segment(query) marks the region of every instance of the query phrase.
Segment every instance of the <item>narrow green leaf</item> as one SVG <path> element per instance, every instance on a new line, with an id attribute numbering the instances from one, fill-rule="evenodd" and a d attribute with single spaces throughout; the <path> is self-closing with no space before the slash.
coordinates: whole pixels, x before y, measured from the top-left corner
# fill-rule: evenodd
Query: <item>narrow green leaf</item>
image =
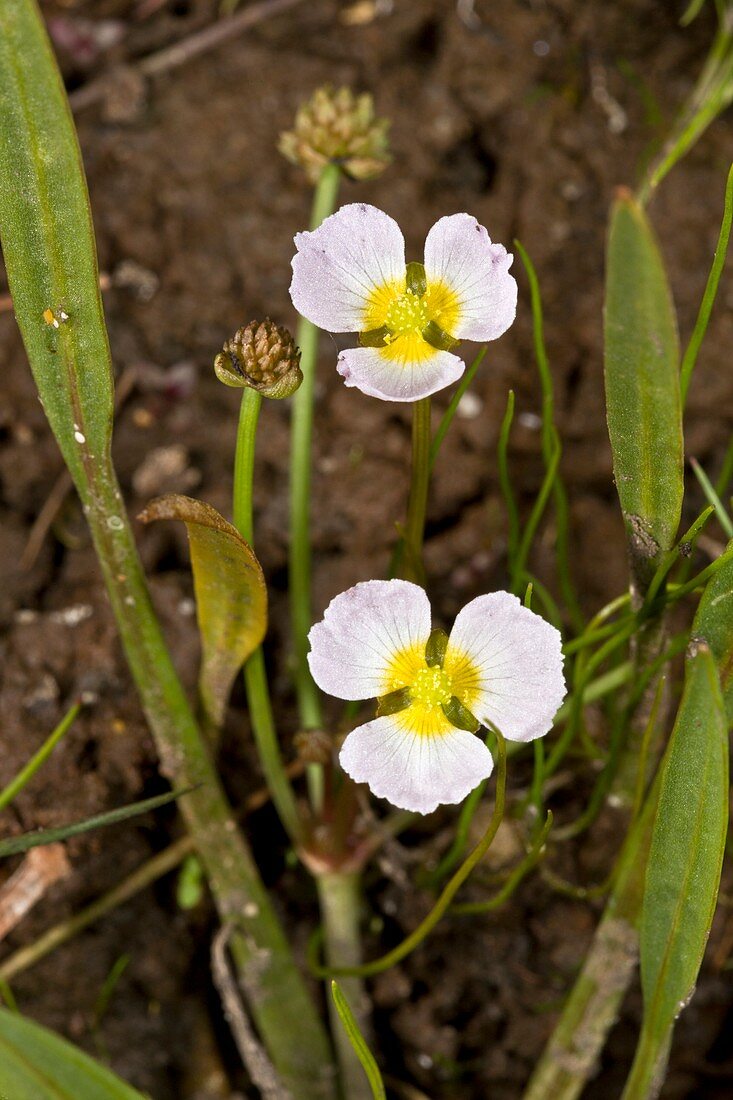
<path id="1" fill-rule="evenodd" d="M 99 459 L 109 448 L 113 413 L 112 370 L 100 295 L 94 236 L 78 143 L 63 86 L 35 5 L 19 0 L 4 0 L 0 5 L 0 234 L 18 322 L 44 408 L 79 490 L 84 494 L 84 465 L 87 454 Z"/>
<path id="2" fill-rule="evenodd" d="M 733 218 L 733 165 L 731 165 L 726 182 L 723 217 L 712 265 L 693 331 L 683 357 L 680 372 L 681 399 L 684 404 L 701 345 L 705 336 L 725 264 Z"/>
<path id="3" fill-rule="evenodd" d="M 0 1097 L 9 1100 L 145 1100 L 143 1095 L 75 1047 L 55 1034 L 22 1016 L 0 1008 Z"/>
<path id="4" fill-rule="evenodd" d="M 718 670 L 726 706 L 728 724 L 733 727 L 733 557 L 728 557 L 715 572 L 705 589 L 693 623 L 693 636 L 705 642 L 713 654 Z M 726 553 L 733 553 L 733 539 L 726 548 Z"/>
<path id="5" fill-rule="evenodd" d="M 386 1100 L 386 1091 L 378 1066 L 359 1028 L 353 1013 L 336 980 L 332 980 L 331 985 L 332 997 L 339 1016 L 353 1048 L 363 1067 L 371 1088 L 374 1100 Z"/>
<path id="6" fill-rule="evenodd" d="M 73 724 L 83 704 L 77 701 L 72 706 L 43 744 L 30 760 L 14 777 L 0 793 L 0 810 L 5 809 L 18 795 L 50 756 L 56 746 Z"/>
<path id="7" fill-rule="evenodd" d="M 613 456 L 614 472 L 629 544 L 633 585 L 639 595 L 644 594 L 661 555 L 672 547 L 680 518 L 683 493 L 683 451 L 678 339 L 675 312 L 662 260 L 650 224 L 630 193 L 619 196 L 612 210 L 608 245 L 605 314 L 605 378 L 608 426 Z"/>
<path id="8" fill-rule="evenodd" d="M 69 825 L 47 830 L 40 830 L 9 839 L 0 842 L 0 859 L 22 853 L 32 848 L 57 842 L 102 827 L 115 824 L 132 817 L 151 811 L 175 800 L 188 792 L 184 790 L 168 792 L 162 795 L 130 804 Z"/>
<path id="9" fill-rule="evenodd" d="M 716 904 L 728 823 L 728 722 L 715 659 L 708 645 L 700 640 L 687 663 L 685 690 L 662 768 L 660 789 L 646 874 L 640 932 L 641 979 L 644 998 L 644 1014 L 641 1037 L 624 1096 L 625 1100 L 641 1100 L 653 1094 L 664 1070 L 675 1021 L 694 991 Z"/>
<path id="10" fill-rule="evenodd" d="M 267 623 L 267 594 L 262 570 L 254 553 L 236 529 L 208 504 L 177 494 L 171 494 L 151 502 L 138 518 L 146 522 L 159 519 L 181 519 L 186 525 L 189 539 L 198 620 L 202 644 L 202 662 L 199 685 L 202 702 L 215 727 L 221 725 L 230 691 L 238 671 L 263 640 Z"/>

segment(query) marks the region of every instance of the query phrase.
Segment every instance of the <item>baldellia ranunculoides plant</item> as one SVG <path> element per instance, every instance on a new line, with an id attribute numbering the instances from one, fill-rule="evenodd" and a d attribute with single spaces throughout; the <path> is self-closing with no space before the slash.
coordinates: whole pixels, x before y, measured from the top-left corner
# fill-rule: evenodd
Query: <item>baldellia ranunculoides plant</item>
<path id="1" fill-rule="evenodd" d="M 644 1000 L 639 1042 L 623 1100 L 653 1097 L 662 1079 L 676 1017 L 694 989 L 715 907 L 727 828 L 728 734 L 733 716 L 733 546 L 702 566 L 696 557 L 700 535 L 709 523 L 733 531 L 726 496 L 733 471 L 732 445 L 714 482 L 697 468 L 705 508 L 690 499 L 684 525 L 683 405 L 716 294 L 731 225 L 733 173 L 729 178 L 719 244 L 699 316 L 682 360 L 669 281 L 644 203 L 727 96 L 728 5 L 710 67 L 664 153 L 635 192 L 620 190 L 612 208 L 606 272 L 605 378 L 609 433 L 629 556 L 629 587 L 585 622 L 574 591 L 567 506 L 537 277 L 525 248 L 515 243 L 529 284 L 518 308 L 531 309 L 542 406 L 543 481 L 527 512 L 518 505 L 509 459 L 515 396 L 510 392 L 498 436 L 495 476 L 506 504 L 505 592 L 483 577 L 452 623 L 441 620 L 445 594 L 424 566 L 423 547 L 430 478 L 461 398 L 482 361 L 514 322 L 518 296 L 510 254 L 469 211 L 447 211 L 427 232 L 422 261 L 407 260 L 402 232 L 390 214 L 358 200 L 337 206 L 342 180 L 355 188 L 388 167 L 387 128 L 369 96 L 323 87 L 303 107 L 279 147 L 314 186 L 310 227 L 296 235 L 290 296 L 301 317 L 294 337 L 279 319 L 254 319 L 226 340 L 213 363 L 219 380 L 241 391 L 231 522 L 205 503 L 176 494 L 150 502 L 143 520 L 181 519 L 188 531 L 202 653 L 197 704 L 188 703 L 151 605 L 110 456 L 112 375 L 85 184 L 67 101 L 37 12 L 30 0 L 7 0 L 0 9 L 0 231 L 16 315 L 46 412 L 82 499 L 126 652 L 171 790 L 161 801 L 177 797 L 190 835 L 139 879 L 147 883 L 193 853 L 209 884 L 222 926 L 213 946 L 214 969 L 251 1083 L 262 1095 L 307 1100 L 361 1100 L 385 1095 L 372 1035 L 367 979 L 406 959 L 447 915 L 488 913 L 506 903 L 531 874 L 580 900 L 607 895 L 606 908 L 584 964 L 527 1087 L 528 1100 L 572 1100 L 587 1086 L 638 959 Z M 406 517 L 381 577 L 358 577 L 324 609 L 311 606 L 311 552 L 311 454 L 317 369 L 378 400 L 412 405 L 412 462 L 405 465 Z M 331 1035 L 240 828 L 233 818 L 213 761 L 232 686 L 242 668 L 251 730 L 268 791 L 303 873 L 314 879 L 321 914 L 307 956 L 314 976 L 341 979 L 330 995 Z M 262 643 L 267 631 L 267 578 L 257 558 L 253 507 L 257 431 L 272 399 L 291 404 L 289 592 L 297 729 L 277 726 Z M 416 874 L 415 887 L 434 893 L 424 917 L 404 938 L 374 945 L 363 962 L 363 874 L 380 847 L 441 806 L 441 821 L 456 822 L 441 852 Z M 0 1061 L 0 1091 L 14 1095 L 55 1074 L 76 1097 L 139 1099 L 136 1093 L 53 1036 L 3 1010 L 0 1014 L 0 1043 L 24 1054 Z M 616 814 L 619 853 L 606 882 L 574 887 L 558 871 L 560 846 L 591 829 L 601 813 Z M 489 891 L 475 874 L 503 822 L 511 821 L 525 848 Z M 533 546 L 540 530 L 556 548 L 557 588 L 533 575 Z M 51 949 L 49 942 L 11 956 L 0 968 L 3 981 Z M 551 802 L 565 775 L 584 804 L 577 817 Z M 43 762 L 42 752 L 0 794 L 5 807 Z M 337 334 L 342 351 L 319 356 L 319 330 Z M 430 399 L 454 385 L 446 410 L 435 426 Z M 492 806 L 482 833 L 474 816 L 489 783 Z M 467 369 L 459 352 L 463 340 L 483 345 Z M 128 806 L 81 826 L 112 824 L 136 809 Z M 56 744 L 77 714 L 74 706 L 48 743 Z M 492 946 L 490 923 L 473 932 Z M 507 765 L 523 753 L 522 777 Z M 226 983 L 227 953 L 237 980 Z"/>

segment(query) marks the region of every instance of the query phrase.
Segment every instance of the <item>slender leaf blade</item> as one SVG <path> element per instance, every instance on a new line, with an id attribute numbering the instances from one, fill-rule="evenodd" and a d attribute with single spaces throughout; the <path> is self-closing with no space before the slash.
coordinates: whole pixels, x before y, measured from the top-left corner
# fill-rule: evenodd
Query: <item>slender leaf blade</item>
<path id="1" fill-rule="evenodd" d="M 16 1100 L 145 1100 L 144 1096 L 87 1055 L 57 1035 L 22 1016 L 0 1008 L 0 1097 Z"/>
<path id="2" fill-rule="evenodd" d="M 112 825 L 163 806 L 175 800 L 188 792 L 184 790 L 170 792 L 121 807 L 68 825 L 46 830 L 39 830 L 16 837 L 0 841 L 0 859 L 25 852 L 32 848 L 61 841 L 101 827 Z"/>
<path id="3" fill-rule="evenodd" d="M 145 522 L 160 519 L 182 520 L 186 525 L 189 541 L 198 619 L 202 644 L 202 664 L 200 676 L 200 692 L 203 704 L 215 727 L 221 725 L 232 684 L 242 665 L 262 642 L 267 627 L 267 595 L 263 573 L 255 554 L 237 530 L 209 505 L 178 494 L 171 494 L 151 502 L 139 517 Z"/>
<path id="4" fill-rule="evenodd" d="M 625 1097 L 648 1096 L 664 1068 L 675 1020 L 693 994 L 715 910 L 728 824 L 728 722 L 715 659 L 707 643 L 700 641 L 688 661 L 684 694 L 664 761 L 647 868 L 641 918 L 640 953 L 644 1014 L 640 1043 Z"/>
<path id="5" fill-rule="evenodd" d="M 733 557 L 723 563 L 706 585 L 693 624 L 693 636 L 707 643 L 713 655 L 718 668 L 725 702 L 729 726 L 733 726 Z M 733 539 L 726 548 L 727 552 L 733 550 Z"/>
<path id="6" fill-rule="evenodd" d="M 605 380 L 608 424 L 616 483 L 627 532 L 634 587 L 643 595 L 661 554 L 671 548 L 680 520 L 683 492 L 683 451 L 678 338 L 674 307 L 661 255 L 646 215 L 630 194 L 624 193 L 617 199 L 612 210 L 608 245 L 605 312 Z"/>
<path id="7" fill-rule="evenodd" d="M 374 1100 L 386 1100 L 386 1091 L 379 1068 L 360 1030 L 355 1017 L 337 981 L 332 979 L 331 984 L 332 997 L 339 1016 L 353 1048 L 363 1067 L 373 1094 Z"/>
<path id="8" fill-rule="evenodd" d="M 45 411 L 80 492 L 84 492 L 83 468 L 87 452 L 100 458 L 109 448 L 113 411 L 112 369 L 100 295 L 95 244 L 88 197 L 77 138 L 63 87 L 37 7 L 23 0 L 4 0 L 0 7 L 0 234 L 16 315 Z"/>

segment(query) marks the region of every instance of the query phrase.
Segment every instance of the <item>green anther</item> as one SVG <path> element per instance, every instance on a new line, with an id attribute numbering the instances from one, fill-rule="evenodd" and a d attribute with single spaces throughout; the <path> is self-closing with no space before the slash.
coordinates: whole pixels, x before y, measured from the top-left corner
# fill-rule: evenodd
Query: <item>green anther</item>
<path id="1" fill-rule="evenodd" d="M 404 687 L 386 694 L 378 699 L 376 715 L 378 717 L 390 715 L 397 713 L 407 708 L 412 703 L 412 695 L 409 687 Z"/>
<path id="2" fill-rule="evenodd" d="M 386 325 L 359 334 L 359 342 L 361 346 L 368 347 L 383 347 L 389 342 L 390 330 Z"/>
<path id="3" fill-rule="evenodd" d="M 431 346 L 437 350 L 449 350 L 455 346 L 459 342 L 439 327 L 434 320 L 430 320 L 426 326 L 422 329 L 421 334 L 424 340 Z"/>
<path id="4" fill-rule="evenodd" d="M 424 296 L 427 290 L 427 283 L 424 265 L 422 263 L 413 261 L 407 264 L 406 271 L 406 287 L 407 291 L 419 297 Z"/>
<path id="5" fill-rule="evenodd" d="M 471 712 L 460 701 L 456 696 L 452 696 L 448 703 L 442 704 L 441 708 L 445 716 L 454 727 L 474 733 L 478 731 L 481 724 Z"/>
<path id="6" fill-rule="evenodd" d="M 442 667 L 448 643 L 448 635 L 441 628 L 436 628 L 431 633 L 425 648 L 425 659 L 428 667 Z"/>

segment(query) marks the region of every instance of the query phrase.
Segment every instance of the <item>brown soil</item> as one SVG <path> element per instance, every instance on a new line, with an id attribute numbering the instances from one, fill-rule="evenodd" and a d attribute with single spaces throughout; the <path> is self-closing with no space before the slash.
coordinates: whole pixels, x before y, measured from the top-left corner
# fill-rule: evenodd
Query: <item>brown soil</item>
<path id="1" fill-rule="evenodd" d="M 393 118 L 394 165 L 378 182 L 346 186 L 342 194 L 378 204 L 399 219 L 415 257 L 429 226 L 442 214 L 469 209 L 500 241 L 523 240 L 540 272 L 572 517 L 573 568 L 585 610 L 595 610 L 626 584 L 623 536 L 614 490 L 604 416 L 601 345 L 602 243 L 614 186 L 635 181 L 642 158 L 699 70 L 712 29 L 712 9 L 683 32 L 676 21 L 684 6 L 643 0 L 479 1 L 467 26 L 450 0 L 395 0 L 392 12 L 355 26 L 346 21 L 358 6 L 314 0 L 185 66 L 78 114 L 103 271 L 116 275 L 105 301 L 117 370 L 136 369 L 136 383 L 117 420 L 115 456 L 132 514 L 161 490 L 193 491 L 227 514 L 238 399 L 212 375 L 212 355 L 241 323 L 265 315 L 293 323 L 287 291 L 293 234 L 307 223 L 309 191 L 297 171 L 278 156 L 274 144 L 302 99 L 325 80 L 372 90 L 380 112 Z M 96 699 L 12 810 L 10 831 L 57 825 L 162 790 L 153 749 L 123 660 L 93 554 L 74 500 L 64 506 L 30 570 L 18 564 L 31 526 L 62 466 L 31 382 L 13 317 L 0 315 L 0 563 L 2 785 L 26 760 L 81 689 Z M 582 959 L 600 908 L 561 897 L 534 875 L 504 909 L 486 919 L 446 919 L 420 951 L 374 983 L 379 1055 L 391 1073 L 435 1097 L 517 1099 Z M 243 1086 L 207 977 L 211 911 L 180 912 L 169 876 L 12 983 L 21 1008 L 93 1051 L 156 1100 L 216 1100 Z M 504 526 L 496 475 L 495 444 L 509 386 L 516 390 L 519 415 L 510 455 L 523 506 L 530 504 L 542 477 L 527 281 L 520 271 L 521 304 L 516 326 L 492 348 L 474 386 L 481 415 L 455 420 L 432 491 L 427 548 L 431 595 L 446 620 L 470 597 L 505 584 Z M 352 582 L 382 575 L 406 495 L 409 429 L 406 411 L 345 389 L 334 369 L 334 346 L 324 338 L 318 391 L 313 528 L 316 610 Z M 719 122 L 662 187 L 652 212 L 671 271 L 683 335 L 690 330 L 713 251 L 731 145 L 729 123 Z M 273 589 L 268 652 L 284 740 L 296 729 L 285 642 L 287 404 L 270 404 L 259 443 L 257 545 Z M 24 944 L 104 890 L 178 833 L 174 811 L 77 839 L 68 844 L 73 869 L 11 936 L 5 948 Z M 730 989 L 710 960 L 677 1031 L 666 1098 L 731 1096 Z M 92 60 L 61 50 L 70 88 L 190 33 L 213 18 L 210 0 L 170 0 L 149 11 L 130 0 L 67 0 L 51 17 L 120 20 L 123 39 Z M 688 405 L 687 450 L 715 473 L 733 425 L 733 294 L 725 282 Z M 189 686 L 195 681 L 197 648 L 184 537 L 167 524 L 138 535 L 177 664 Z M 368 876 L 368 905 L 385 943 L 414 926 L 429 898 L 414 888 L 415 858 L 447 842 L 452 813 L 428 820 Z M 315 917 L 312 891 L 303 873 L 284 868 L 282 839 L 267 809 L 252 819 L 251 835 L 267 876 L 304 938 Z M 636 1038 L 641 997 L 632 993 L 587 1098 L 618 1097 Z M 221 758 L 236 802 L 260 784 L 241 696 L 236 694 Z M 558 872 L 585 885 L 603 878 L 617 847 L 615 822 L 603 822 L 562 856 Z M 130 958 L 100 1023 L 95 1022 L 102 983 L 121 955 Z M 538 550 L 536 570 L 552 584 L 549 529 Z M 724 910 L 713 927 L 713 949 L 731 928 Z M 579 800 L 560 793 L 559 816 L 576 814 Z M 519 763 L 510 780 L 519 791 L 530 773 Z"/>

